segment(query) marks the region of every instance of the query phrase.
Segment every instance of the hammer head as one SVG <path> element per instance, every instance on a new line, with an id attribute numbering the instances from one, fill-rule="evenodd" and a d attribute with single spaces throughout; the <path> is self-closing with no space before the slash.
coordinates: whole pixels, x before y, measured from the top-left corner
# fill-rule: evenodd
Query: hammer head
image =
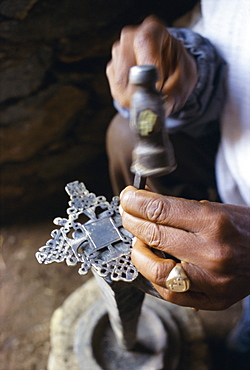
<path id="1" fill-rule="evenodd" d="M 135 173 L 139 173 L 143 177 L 156 177 L 168 174 L 176 168 L 176 164 L 174 154 L 173 147 L 170 141 L 165 123 L 165 114 L 162 96 L 159 91 L 156 90 L 155 86 L 158 76 L 156 67 L 152 65 L 144 65 L 140 66 L 135 66 L 130 69 L 129 82 L 135 86 L 135 92 L 132 97 L 130 111 L 130 123 L 132 130 L 135 134 L 135 146 L 133 152 L 133 162 L 130 170 Z"/>

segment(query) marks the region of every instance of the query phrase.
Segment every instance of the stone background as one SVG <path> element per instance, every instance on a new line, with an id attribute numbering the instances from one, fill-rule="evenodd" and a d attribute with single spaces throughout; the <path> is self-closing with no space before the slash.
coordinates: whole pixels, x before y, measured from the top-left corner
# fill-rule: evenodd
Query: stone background
<path id="1" fill-rule="evenodd" d="M 1 0 L 0 5 L 0 66 L 1 70 L 0 83 L 0 111 L 1 131 L 0 136 L 1 152 L 0 156 L 2 219 L 9 222 L 21 219 L 33 219 L 44 215 L 48 217 L 66 208 L 67 198 L 64 189 L 66 183 L 77 179 L 84 182 L 90 190 L 96 193 L 111 196 L 105 151 L 105 131 L 114 111 L 105 72 L 105 68 L 110 56 L 111 44 L 119 38 L 120 29 L 125 25 L 139 23 L 149 14 L 154 13 L 170 24 L 175 19 L 183 14 L 195 4 L 195 0 L 168 0 L 162 1 L 122 0 Z"/>

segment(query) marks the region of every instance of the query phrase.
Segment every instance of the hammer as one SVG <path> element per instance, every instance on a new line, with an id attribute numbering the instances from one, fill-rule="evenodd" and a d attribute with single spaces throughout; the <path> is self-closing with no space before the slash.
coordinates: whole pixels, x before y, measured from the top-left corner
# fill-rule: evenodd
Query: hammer
<path id="1" fill-rule="evenodd" d="M 176 167 L 175 157 L 172 144 L 169 139 L 167 129 L 165 126 L 165 113 L 162 95 L 155 87 L 158 77 L 157 68 L 153 65 L 141 65 L 130 68 L 129 81 L 135 88 L 135 92 L 132 94 L 130 109 L 130 126 L 135 135 L 136 143 L 132 153 L 132 161 L 131 170 L 135 175 L 133 185 L 137 188 L 142 190 L 145 186 L 147 177 L 159 177 L 171 173 Z"/>

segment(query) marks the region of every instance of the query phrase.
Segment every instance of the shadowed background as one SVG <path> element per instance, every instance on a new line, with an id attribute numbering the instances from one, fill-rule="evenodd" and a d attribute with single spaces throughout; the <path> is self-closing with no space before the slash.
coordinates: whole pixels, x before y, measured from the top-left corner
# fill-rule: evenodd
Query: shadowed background
<path id="1" fill-rule="evenodd" d="M 105 150 L 105 131 L 114 111 L 105 72 L 106 65 L 110 58 L 110 53 L 113 42 L 119 38 L 121 28 L 128 24 L 138 24 L 148 15 L 152 13 L 156 14 L 169 24 L 192 7 L 197 1 L 189 0 L 146 1 L 140 0 L 2 0 L 0 4 L 0 37 L 1 41 L 0 62 L 1 71 L 0 82 L 0 112 L 1 132 L 0 136 L 1 150 L 1 188 L 2 218 L 11 222 L 15 219 L 40 217 L 64 209 L 67 198 L 63 190 L 66 183 L 77 179 L 84 182 L 90 190 L 100 194 L 111 195 Z"/>

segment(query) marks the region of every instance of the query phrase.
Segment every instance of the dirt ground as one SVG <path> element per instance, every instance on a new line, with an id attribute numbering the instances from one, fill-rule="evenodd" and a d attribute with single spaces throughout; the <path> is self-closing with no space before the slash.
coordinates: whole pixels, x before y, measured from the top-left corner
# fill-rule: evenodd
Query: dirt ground
<path id="1" fill-rule="evenodd" d="M 1 254 L 0 267 L 2 284 L 1 285 L 1 350 L 0 367 L 4 370 L 45 370 L 50 346 L 49 329 L 51 316 L 55 309 L 60 306 L 67 296 L 88 279 L 92 275 L 81 276 L 77 273 L 78 267 L 68 267 L 64 263 L 47 265 L 40 265 L 35 258 L 35 253 L 50 237 L 50 232 L 55 228 L 51 220 L 27 225 L 16 225 L 3 227 L 1 231 Z M 204 324 L 215 370 L 226 369 L 225 365 L 224 344 L 225 338 L 232 327 L 236 324 L 241 312 L 241 305 L 240 303 L 223 312 L 199 312 Z"/>
<path id="2" fill-rule="evenodd" d="M 2 255 L 0 268 L 2 277 L 1 296 L 1 365 L 1 369 L 8 370 L 45 370 L 50 345 L 49 332 L 50 319 L 53 312 L 64 300 L 67 296 L 85 281 L 86 277 L 81 276 L 77 273 L 78 267 L 69 267 L 64 264 L 39 265 L 35 257 L 35 253 L 50 237 L 50 233 L 54 227 L 53 222 L 38 223 L 40 224 L 13 226 L 4 228 L 1 233 Z"/>

